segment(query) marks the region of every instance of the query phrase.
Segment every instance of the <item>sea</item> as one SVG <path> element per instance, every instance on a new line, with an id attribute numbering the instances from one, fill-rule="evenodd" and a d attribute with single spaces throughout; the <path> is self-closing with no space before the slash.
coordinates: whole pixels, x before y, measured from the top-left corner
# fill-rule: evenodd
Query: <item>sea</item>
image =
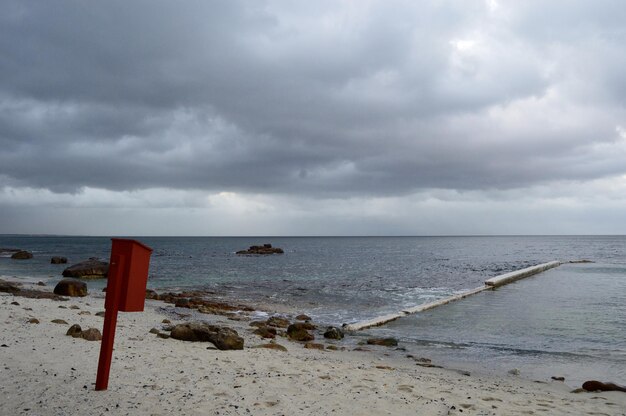
<path id="1" fill-rule="evenodd" d="M 380 316 L 481 286 L 487 278 L 553 260 L 566 262 L 587 259 L 591 263 L 568 263 L 509 285 L 354 334 L 345 342 L 356 344 L 372 336 L 392 336 L 400 340 L 400 349 L 394 353 L 428 358 L 437 364 L 469 372 L 501 374 L 514 373 L 533 380 L 550 381 L 552 376 L 563 377 L 568 385 L 578 388 L 583 381 L 594 379 L 626 384 L 626 236 L 508 236 L 416 237 L 138 237 L 132 237 L 153 248 L 147 287 L 159 291 L 207 290 L 213 298 L 256 306 L 260 309 L 306 313 L 323 325 L 340 325 Z M 109 260 L 111 242 L 109 237 L 0 235 L 0 247 L 25 249 L 35 254 L 32 260 L 11 260 L 8 253 L 0 257 L 0 278 L 55 285 L 66 265 L 50 265 L 50 256 L 66 256 L 71 264 L 93 257 Z M 234 254 L 249 246 L 267 243 L 283 249 L 283 255 L 245 256 Z M 91 291 L 100 291 L 106 284 L 105 280 L 87 282 Z"/>

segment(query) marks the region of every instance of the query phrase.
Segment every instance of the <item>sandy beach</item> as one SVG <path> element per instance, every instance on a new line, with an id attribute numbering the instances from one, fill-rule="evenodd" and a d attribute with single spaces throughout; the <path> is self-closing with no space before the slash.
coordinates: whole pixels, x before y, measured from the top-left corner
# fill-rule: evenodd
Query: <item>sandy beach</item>
<path id="1" fill-rule="evenodd" d="M 63 301 L 26 298 L 0 292 L 0 369 L 0 415 L 165 415 L 172 414 L 195 415 L 513 415 L 543 414 L 550 415 L 626 415 L 626 394 L 619 392 L 572 392 L 572 388 L 559 381 L 534 381 L 512 376 L 470 374 L 450 369 L 421 367 L 416 360 L 388 347 L 367 346 L 367 351 L 353 351 L 352 347 L 343 351 L 305 349 L 301 343 L 278 337 L 276 342 L 286 347 L 287 351 L 253 348 L 268 341 L 253 334 L 248 320 L 236 321 L 221 315 L 201 314 L 208 322 L 233 328 L 245 339 L 245 349 L 238 351 L 219 351 L 212 344 L 160 338 L 149 332 L 152 328 L 162 329 L 164 318 L 175 324 L 190 318 L 178 314 L 185 311 L 160 301 L 147 300 L 144 313 L 120 313 L 108 391 L 95 391 L 94 387 L 100 342 L 65 336 L 70 325 L 78 324 L 84 329 L 92 327 L 102 330 L 103 318 L 95 314 L 103 310 L 104 297 L 99 293 Z M 316 334 L 316 343 L 331 344 Z M 67 324 L 50 322 L 56 319 L 65 320 Z M 28 323 L 34 317 L 40 323 Z M 342 341 L 334 342 L 341 349 Z"/>

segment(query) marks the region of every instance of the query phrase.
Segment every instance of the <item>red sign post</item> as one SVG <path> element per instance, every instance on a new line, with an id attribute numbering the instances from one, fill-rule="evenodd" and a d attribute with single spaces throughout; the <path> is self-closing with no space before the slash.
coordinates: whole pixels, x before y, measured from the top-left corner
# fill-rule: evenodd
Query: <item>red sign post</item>
<path id="1" fill-rule="evenodd" d="M 96 382 L 96 390 L 107 390 L 113 348 L 118 311 L 127 312 L 139 312 L 144 310 L 146 285 L 148 276 L 149 262 L 152 249 L 135 240 L 113 238 L 107 283 L 107 289 L 105 301 L 105 315 Z"/>

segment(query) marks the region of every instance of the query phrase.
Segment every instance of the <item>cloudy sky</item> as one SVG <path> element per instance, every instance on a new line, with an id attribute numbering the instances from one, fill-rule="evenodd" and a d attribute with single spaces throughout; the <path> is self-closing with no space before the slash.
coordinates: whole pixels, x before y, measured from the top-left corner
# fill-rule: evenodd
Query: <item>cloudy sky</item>
<path id="1" fill-rule="evenodd" d="M 626 6 L 623 1 L 528 0 L 322 1 L 45 1 L 3 0 L 0 4 L 0 233 L 39 233 L 117 235 L 438 235 L 487 234 L 626 234 Z"/>

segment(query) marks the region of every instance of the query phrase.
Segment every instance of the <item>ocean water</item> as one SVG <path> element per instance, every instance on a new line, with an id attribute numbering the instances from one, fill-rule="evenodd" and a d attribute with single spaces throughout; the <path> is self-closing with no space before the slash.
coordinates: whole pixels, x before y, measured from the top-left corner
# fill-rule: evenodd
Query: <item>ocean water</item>
<path id="1" fill-rule="evenodd" d="M 480 368 L 502 373 L 516 367 L 527 377 L 545 379 L 552 375 L 564 376 L 571 385 L 593 378 L 626 383 L 626 236 L 614 236 L 508 237 L 266 237 L 242 238 L 134 237 L 153 248 L 148 287 L 159 290 L 209 289 L 222 299 L 255 305 L 276 306 L 311 315 L 319 322 L 330 324 L 348 323 L 393 312 L 481 285 L 486 278 L 547 261 L 589 259 L 595 262 L 588 264 L 567 264 L 533 277 L 426 312 L 398 320 L 383 327 L 368 330 L 358 336 L 391 335 L 401 339 L 410 352 L 467 369 Z M 0 256 L 0 275 L 31 281 L 42 280 L 54 285 L 65 266 L 48 264 L 53 255 L 67 256 L 71 264 L 93 256 L 108 259 L 111 239 L 104 237 L 5 236 L 0 236 L 0 247 L 21 248 L 34 252 L 34 260 L 20 261 Z M 285 254 L 265 257 L 235 255 L 235 251 L 264 242 L 285 249 Z M 91 289 L 98 290 L 106 284 L 102 281 L 88 282 Z"/>

